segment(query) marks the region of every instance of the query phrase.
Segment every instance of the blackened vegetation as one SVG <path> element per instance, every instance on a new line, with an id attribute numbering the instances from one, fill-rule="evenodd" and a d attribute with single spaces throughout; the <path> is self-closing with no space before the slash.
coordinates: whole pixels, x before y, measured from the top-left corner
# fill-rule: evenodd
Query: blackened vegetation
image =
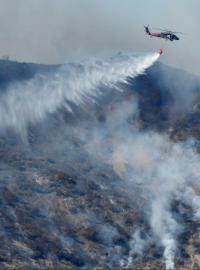
<path id="1" fill-rule="evenodd" d="M 182 76 L 182 71 L 171 70 L 158 64 L 143 75 L 134 80 L 129 79 L 129 84 L 124 87 L 125 91 L 121 93 L 113 92 L 99 101 L 99 105 L 93 105 L 83 111 L 77 107 L 74 115 L 61 108 L 61 116 L 50 116 L 47 123 L 41 123 L 37 126 L 30 127 L 28 131 L 28 146 L 23 143 L 17 135 L 10 132 L 0 138 L 0 167 L 1 171 L 0 192 L 0 269 L 95 269 L 124 269 L 127 264 L 120 261 L 126 262 L 131 248 L 129 244 L 135 231 L 140 228 L 141 238 L 151 234 L 151 230 L 142 209 L 146 202 L 138 185 L 127 187 L 109 163 L 103 163 L 98 160 L 90 160 L 81 136 L 77 138 L 74 134 L 74 127 L 83 123 L 94 122 L 94 125 L 104 125 L 108 114 L 114 106 L 119 106 L 122 101 L 137 96 L 139 104 L 139 121 L 141 130 L 154 130 L 164 133 L 168 133 L 172 140 L 184 140 L 193 136 L 199 142 L 199 106 L 198 85 L 195 84 L 197 96 L 190 110 L 181 110 L 179 116 L 172 108 L 177 101 L 176 97 L 171 93 L 177 89 L 171 89 L 159 79 L 170 71 L 171 76 L 169 81 Z M 185 227 L 178 240 L 179 246 L 179 253 L 176 258 L 177 269 L 190 269 L 191 265 L 198 267 L 191 259 L 200 254 L 199 224 L 191 218 L 192 209 L 178 201 L 174 201 L 170 208 Z M 52 72 L 56 67 L 39 66 L 30 64 L 22 64 L 6 61 L 0 61 L 0 81 L 1 91 L 12 82 L 26 80 L 34 77 L 39 72 Z M 131 254 L 135 264 L 128 269 L 164 269 L 162 258 L 163 248 L 152 242 L 140 257 L 137 253 Z M 134 115 L 132 119 L 127 119 L 130 127 L 134 121 Z"/>

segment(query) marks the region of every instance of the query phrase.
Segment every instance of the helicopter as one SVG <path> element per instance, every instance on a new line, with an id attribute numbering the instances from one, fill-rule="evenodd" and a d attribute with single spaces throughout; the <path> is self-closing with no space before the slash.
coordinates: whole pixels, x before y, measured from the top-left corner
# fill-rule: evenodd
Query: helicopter
<path id="1" fill-rule="evenodd" d="M 144 26 L 146 34 L 147 34 L 151 37 L 157 37 L 162 38 L 166 40 L 173 41 L 181 39 L 176 35 L 177 33 L 184 34 L 180 32 L 175 32 L 170 30 L 164 29 L 159 29 L 162 31 L 158 33 L 154 33 L 150 32 L 149 28 L 149 24 L 148 26 Z"/>

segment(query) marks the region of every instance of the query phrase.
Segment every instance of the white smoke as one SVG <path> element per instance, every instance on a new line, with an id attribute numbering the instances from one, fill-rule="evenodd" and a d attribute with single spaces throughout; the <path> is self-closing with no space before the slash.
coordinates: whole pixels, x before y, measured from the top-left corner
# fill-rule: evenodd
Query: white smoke
<path id="1" fill-rule="evenodd" d="M 165 261 L 166 267 L 167 270 L 171 270 L 174 269 L 174 260 L 176 249 L 176 242 L 174 238 L 176 231 L 179 227 L 175 220 L 173 218 L 169 210 L 170 209 L 166 209 L 168 202 L 167 203 L 168 197 L 164 195 L 165 196 L 159 196 L 159 198 L 155 200 L 153 200 L 152 207 L 151 225 L 154 233 L 160 243 L 164 248 L 164 252 L 163 256 Z"/>
<path id="2" fill-rule="evenodd" d="M 130 242 L 130 250 L 129 255 L 127 261 L 127 262 L 122 261 L 123 265 L 125 269 L 129 269 L 129 267 L 131 267 L 134 262 L 133 260 L 133 256 L 134 254 L 138 254 L 138 255 L 142 256 L 145 251 L 144 250 L 147 245 L 148 241 L 146 238 L 144 239 L 141 238 L 141 233 L 139 229 L 137 229 L 134 233 Z"/>
<path id="3" fill-rule="evenodd" d="M 193 185 L 198 182 L 200 175 L 200 170 L 199 165 L 200 159 L 191 144 L 190 140 L 183 143 L 173 143 L 166 136 L 147 131 L 145 132 L 138 131 L 137 122 L 131 127 L 120 124 L 121 118 L 125 123 L 128 115 L 127 108 L 129 108 L 130 115 L 137 114 L 135 104 L 131 107 L 129 102 L 119 104 L 121 113 L 118 123 L 117 119 L 119 114 L 117 109 L 108 117 L 107 124 L 104 128 L 109 131 L 111 137 L 106 143 L 107 135 L 102 136 L 103 132 L 99 127 L 95 130 L 90 129 L 90 134 L 85 135 L 89 137 L 89 141 L 86 147 L 90 154 L 104 162 L 110 161 L 116 173 L 125 180 L 126 184 L 140 187 L 141 193 L 140 195 L 144 197 L 147 202 L 145 213 L 152 231 L 152 238 L 157 247 L 161 247 L 164 249 L 163 254 L 163 259 L 167 270 L 175 269 L 175 258 L 178 251 L 178 244 L 177 240 L 183 229 L 182 225 L 177 221 L 176 217 L 173 213 L 172 205 L 174 200 L 184 201 L 188 205 L 192 207 L 195 219 L 199 218 L 200 201 L 199 197 L 194 191 Z M 135 263 L 131 255 L 136 253 L 141 254 L 144 247 L 152 245 L 148 239 L 141 239 L 137 230 L 133 235 L 130 245 L 131 250 L 129 254 L 128 262 L 128 266 Z"/>
<path id="4" fill-rule="evenodd" d="M 128 76 L 134 77 L 142 73 L 154 63 L 159 57 L 159 53 L 153 53 L 143 56 L 117 56 L 107 60 L 97 61 L 90 61 L 77 65 L 64 65 L 53 77 L 37 76 L 33 79 L 24 83 L 17 83 L 13 85 L 4 93 L 0 97 L 0 128 L 13 128 L 23 136 L 26 134 L 27 126 L 30 124 L 34 124 L 42 120 L 49 114 L 56 112 L 61 106 L 65 106 L 71 112 L 70 102 L 79 106 L 86 101 L 93 101 L 102 92 L 97 88 L 102 85 L 113 86 L 118 82 L 125 82 Z"/>
<path id="5" fill-rule="evenodd" d="M 195 193 L 192 185 L 197 182 L 200 176 L 199 156 L 189 144 L 191 142 L 179 143 L 173 143 L 166 136 L 151 132 L 142 132 L 138 130 L 137 119 L 130 129 L 128 124 L 123 125 L 129 115 L 137 114 L 138 108 L 132 100 L 128 102 L 122 102 L 120 107 L 107 116 L 107 120 L 103 128 L 110 134 L 108 142 L 105 133 L 99 126 L 84 130 L 84 125 L 76 128 L 76 135 L 85 140 L 85 147 L 93 158 L 91 162 L 101 158 L 103 162 L 110 162 L 118 175 L 130 186 L 139 185 L 147 203 L 145 211 L 151 230 L 152 238 L 158 247 L 163 246 L 163 259 L 167 270 L 175 269 L 175 258 L 178 246 L 177 239 L 182 229 L 172 212 L 171 205 L 174 199 L 181 199 L 193 208 L 195 218 L 199 218 L 199 209 L 200 205 L 199 196 Z M 116 87 L 117 82 L 126 82 L 128 76 L 134 77 L 142 73 L 158 59 L 159 55 L 155 53 L 144 56 L 127 56 L 119 55 L 108 60 L 86 62 L 79 65 L 64 65 L 52 78 L 39 76 L 30 81 L 10 87 L 7 92 L 1 95 L 0 104 L 0 128 L 13 128 L 21 133 L 25 133 L 29 124 L 34 124 L 43 120 L 48 114 L 55 113 L 60 107 L 64 106 L 71 112 L 70 102 L 80 107 L 84 103 L 94 101 L 98 95 L 102 94 L 101 86 Z M 141 239 L 140 232 L 135 231 L 130 244 L 130 250 L 128 261 L 128 267 L 135 262 L 131 255 L 137 250 L 141 255 L 149 244 L 147 239 Z M 101 231 L 104 235 L 110 229 Z"/>
<path id="6" fill-rule="evenodd" d="M 194 219 L 195 220 L 199 221 L 200 219 L 200 196 L 195 192 L 193 188 L 187 186 L 181 191 L 183 192 L 179 195 L 181 200 L 187 204 L 188 205 L 192 207 L 194 216 L 193 215 Z"/>

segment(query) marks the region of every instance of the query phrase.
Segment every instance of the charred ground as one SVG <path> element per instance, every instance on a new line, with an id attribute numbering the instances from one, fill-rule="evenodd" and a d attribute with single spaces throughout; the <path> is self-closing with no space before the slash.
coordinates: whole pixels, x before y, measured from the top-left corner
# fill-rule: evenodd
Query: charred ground
<path id="1" fill-rule="evenodd" d="M 104 97 L 99 98 L 97 105 L 88 105 L 81 109 L 75 107 L 73 115 L 62 107 L 58 113 L 50 115 L 45 121 L 37 125 L 29 127 L 27 141 L 23 142 L 19 136 L 11 130 L 1 131 L 0 144 L 0 164 L 1 168 L 0 195 L 0 269 L 7 269 L 145 269 L 165 269 L 162 259 L 163 248 L 152 241 L 141 257 L 136 253 L 131 254 L 135 265 L 128 266 L 127 259 L 131 251 L 130 243 L 135 230 L 140 227 L 142 239 L 151 234 L 149 224 L 143 211 L 144 205 L 148 203 L 141 190 L 143 186 L 133 183 L 124 183 L 119 171 L 113 167 L 109 160 L 104 160 L 98 155 L 92 160 L 88 153 L 85 141 L 77 132 L 76 127 L 84 124 L 84 130 L 89 131 L 91 125 L 103 127 L 115 108 L 120 108 L 122 102 L 137 99 L 138 103 L 137 127 L 142 131 L 150 130 L 166 135 L 174 142 L 183 141 L 189 138 L 195 138 L 195 148 L 199 151 L 200 127 L 199 117 L 200 91 L 200 83 L 198 78 L 181 70 L 176 70 L 158 63 L 144 74 L 134 79 L 129 78 L 129 83 L 123 86 L 123 93 L 112 90 Z M 180 223 L 184 224 L 184 228 L 178 239 L 179 247 L 175 262 L 178 269 L 198 269 L 200 251 L 199 228 L 199 222 L 192 219 L 190 207 L 179 200 L 174 200 L 171 206 L 172 212 L 177 215 Z M 5 91 L 9 85 L 19 81 L 32 79 L 38 73 L 49 74 L 59 67 L 0 61 L 0 81 L 1 91 Z M 135 122 L 135 115 L 123 119 L 131 129 Z M 185 96 L 180 93 L 188 93 L 192 90 L 193 94 L 184 100 Z M 108 141 L 113 139 L 109 132 L 104 137 Z M 166 85 L 166 80 L 172 82 Z M 195 187 L 199 194 L 199 187 Z M 104 142 L 101 142 L 103 148 Z"/>

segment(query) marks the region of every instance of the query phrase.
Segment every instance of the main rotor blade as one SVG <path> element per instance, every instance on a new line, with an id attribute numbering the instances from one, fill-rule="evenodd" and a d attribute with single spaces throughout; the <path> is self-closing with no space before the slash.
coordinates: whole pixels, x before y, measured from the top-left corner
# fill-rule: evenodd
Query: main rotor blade
<path id="1" fill-rule="evenodd" d="M 167 29 L 155 28 L 155 29 L 165 32 L 170 33 L 174 34 L 172 33 L 177 34 L 175 33 L 180 34 L 186 35 L 186 33 L 173 31 Z"/>

